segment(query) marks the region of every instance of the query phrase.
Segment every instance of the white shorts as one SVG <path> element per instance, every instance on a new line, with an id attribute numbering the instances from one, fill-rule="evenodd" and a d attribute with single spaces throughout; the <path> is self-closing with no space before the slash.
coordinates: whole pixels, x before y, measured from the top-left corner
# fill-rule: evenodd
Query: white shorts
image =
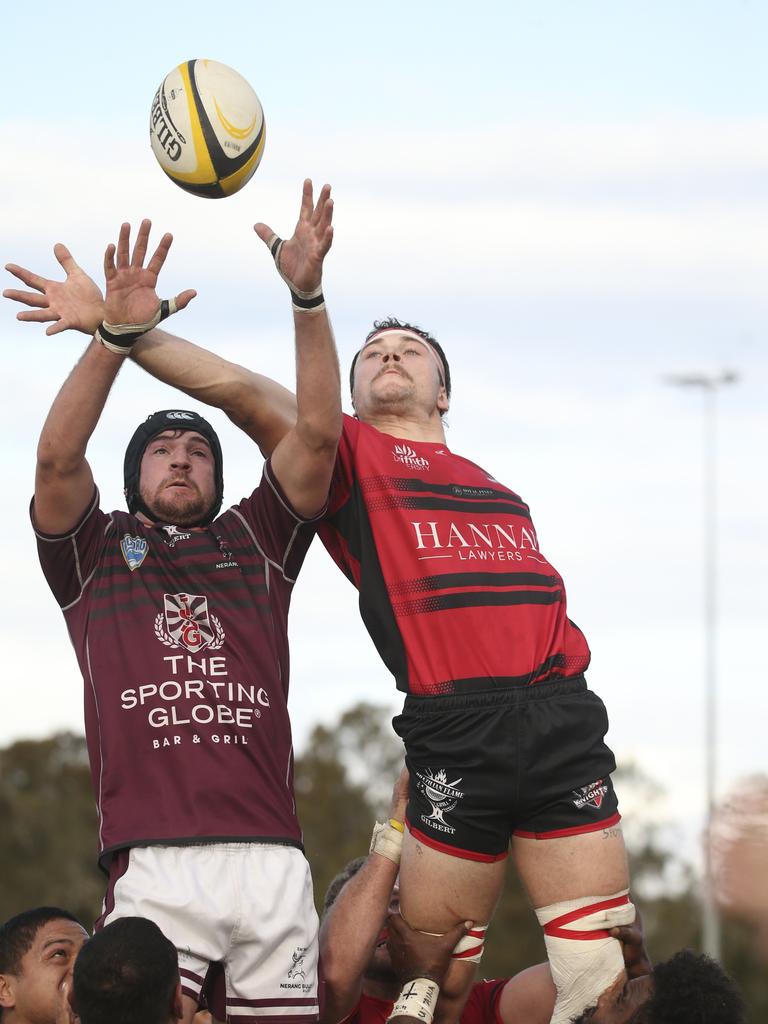
<path id="1" fill-rule="evenodd" d="M 117 854 L 122 866 L 111 877 L 101 922 L 103 926 L 123 916 L 141 916 L 153 920 L 177 947 L 183 993 L 198 1002 L 210 964 L 222 963 L 226 985 L 226 1021 L 241 1024 L 308 1024 L 318 1020 L 317 977 L 317 915 L 315 910 L 309 865 L 300 849 L 278 844 L 241 842 L 167 846 L 137 847 Z"/>

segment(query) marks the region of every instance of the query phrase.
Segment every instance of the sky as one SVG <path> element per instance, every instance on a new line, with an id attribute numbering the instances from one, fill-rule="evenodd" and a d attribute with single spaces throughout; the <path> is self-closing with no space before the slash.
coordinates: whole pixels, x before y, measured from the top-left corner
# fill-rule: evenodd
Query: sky
<path id="1" fill-rule="evenodd" d="M 251 227 L 258 219 L 289 235 L 305 175 L 333 186 L 335 237 L 323 281 L 343 366 L 347 366 L 374 318 L 393 314 L 432 330 L 448 352 L 454 382 L 447 441 L 528 501 L 544 552 L 566 580 L 570 616 L 584 629 L 594 656 L 588 679 L 609 707 L 611 743 L 620 761 L 634 761 L 667 791 L 661 807 L 629 803 L 630 814 L 663 816 L 686 855 L 693 855 L 703 812 L 703 561 L 703 395 L 668 385 L 674 373 L 736 371 L 740 379 L 718 393 L 717 603 L 718 607 L 718 793 L 737 793 L 740 778 L 765 769 L 766 669 L 760 654 L 768 619 L 766 521 L 768 413 L 768 123 L 765 60 L 768 6 L 758 0 L 609 2 L 341 3 L 151 5 L 140 0 L 118 14 L 100 4 L 43 2 L 3 26 L 0 191 L 2 258 L 54 275 L 53 242 L 65 241 L 86 269 L 100 281 L 102 252 L 122 221 L 147 217 L 176 238 L 160 282 L 166 295 L 194 286 L 199 297 L 172 321 L 173 331 L 290 385 L 294 375 L 288 294 Z M 82 686 L 62 619 L 39 569 L 27 514 L 39 430 L 55 393 L 86 344 L 83 337 L 16 323 L 12 304 L 4 300 L 5 395 L 1 410 L 6 486 L 1 506 L 3 699 L 0 744 L 82 726 Z M 217 201 L 188 196 L 164 178 L 148 145 L 151 98 L 164 75 L 182 60 L 205 56 L 233 66 L 253 84 L 266 111 L 267 141 L 262 164 L 241 194 Z M 316 543 L 307 559 L 293 599 L 291 712 L 299 750 L 316 722 L 332 723 L 347 706 L 364 699 L 398 710 L 398 697 L 357 616 L 355 593 Z M 105 508 L 122 507 L 122 452 L 133 429 L 150 411 L 179 404 L 174 393 L 127 365 L 118 380 L 88 452 Z M 226 502 L 250 492 L 261 473 L 258 452 L 217 412 L 210 413 L 225 450 Z"/>

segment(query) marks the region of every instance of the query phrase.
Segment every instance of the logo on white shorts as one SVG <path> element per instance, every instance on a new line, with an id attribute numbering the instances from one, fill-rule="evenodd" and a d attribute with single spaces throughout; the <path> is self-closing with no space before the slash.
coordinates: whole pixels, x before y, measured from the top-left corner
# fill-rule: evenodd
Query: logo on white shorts
<path id="1" fill-rule="evenodd" d="M 209 614 L 207 596 L 180 593 L 174 595 L 164 594 L 164 612 L 157 615 L 154 622 L 155 635 L 165 646 L 176 648 L 182 646 L 192 653 L 197 653 L 207 647 L 210 650 L 218 650 L 223 646 L 225 634 L 220 621 L 215 615 Z"/>
<path id="2" fill-rule="evenodd" d="M 454 834 L 456 830 L 445 822 L 444 815 L 455 809 L 459 800 L 463 798 L 464 792 L 457 789 L 457 785 L 461 782 L 461 777 L 449 783 L 445 769 L 434 770 L 428 768 L 421 770 L 416 769 L 417 789 L 422 792 L 432 806 L 432 811 L 430 815 L 420 815 L 421 821 L 437 831 L 449 834 Z"/>
<path id="3" fill-rule="evenodd" d="M 572 802 L 577 809 L 581 809 L 585 807 L 592 807 L 598 809 L 601 807 L 603 800 L 608 791 L 608 785 L 601 779 L 599 779 L 588 785 L 572 791 L 574 798 Z"/>
<path id="4" fill-rule="evenodd" d="M 307 954 L 306 948 L 298 946 L 292 955 L 292 965 L 287 974 L 288 979 L 304 979 L 305 975 L 303 962 Z"/>

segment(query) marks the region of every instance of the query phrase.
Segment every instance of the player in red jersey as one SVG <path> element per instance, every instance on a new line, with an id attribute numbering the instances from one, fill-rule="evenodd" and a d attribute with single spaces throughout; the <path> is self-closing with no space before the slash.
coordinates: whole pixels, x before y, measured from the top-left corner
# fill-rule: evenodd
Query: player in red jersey
<path id="1" fill-rule="evenodd" d="M 457 940 L 466 929 L 460 925 L 445 935 L 429 936 L 411 929 L 399 913 L 398 842 L 377 824 L 370 854 L 350 862 L 328 887 L 320 932 L 321 961 L 324 975 L 321 1024 L 383 1024 L 400 1019 L 428 1024 Z M 653 967 L 644 946 L 640 917 L 634 923 L 611 930 L 620 943 L 626 972 L 578 1019 L 599 1024 L 682 1024 L 739 1024 L 744 1018 L 743 1001 L 735 985 L 715 961 L 684 951 Z M 552 1015 L 556 994 L 548 964 L 542 962 L 512 977 L 476 982 L 461 1013 L 460 1024 L 546 1024 Z M 389 812 L 390 822 L 398 822 L 405 810 L 408 789 L 401 778 L 396 784 Z"/>
<path id="2" fill-rule="evenodd" d="M 168 312 L 185 307 L 195 293 L 188 291 L 161 305 L 154 288 L 172 240 L 166 234 L 145 267 L 150 223 L 143 221 L 131 254 L 129 224 L 105 253 L 106 301 L 95 336 L 54 400 L 40 437 L 32 517 L 44 572 L 65 616 L 84 679 L 86 732 L 99 818 L 100 861 L 110 877 L 101 924 L 131 915 L 153 919 L 179 950 L 186 1022 L 190 1022 L 210 963 L 225 963 L 229 1004 L 242 1009 L 270 1007 L 287 1022 L 311 1022 L 317 1018 L 317 920 L 292 792 L 292 742 L 287 710 L 288 670 L 287 617 L 293 583 L 326 503 L 340 428 L 339 376 L 333 339 L 320 288 L 323 261 L 332 241 L 332 206 L 327 185 L 314 204 L 311 183 L 306 181 L 295 235 L 284 244 L 279 267 L 293 294 L 299 416 L 273 448 L 261 482 L 252 495 L 219 516 L 223 487 L 221 450 L 214 429 L 196 413 L 174 408 L 153 415 L 137 429 L 126 451 L 124 471 L 128 512 L 101 512 L 86 450 L 114 380 L 137 338 Z"/>
<path id="3" fill-rule="evenodd" d="M 632 921 L 625 851 L 610 775 L 616 763 L 603 738 L 608 726 L 604 706 L 583 680 L 590 656 L 584 636 L 568 617 L 562 580 L 543 554 L 526 504 L 483 468 L 449 451 L 441 419 L 450 401 L 450 369 L 441 347 L 427 332 L 392 319 L 376 324 L 354 359 L 351 380 L 355 417 L 345 417 L 323 539 L 335 560 L 360 591 L 360 611 L 383 659 L 407 696 L 395 726 L 404 741 L 411 780 L 401 875 L 403 913 L 410 924 L 427 932 L 443 932 L 462 919 L 474 920 L 477 934 L 463 939 L 443 988 L 440 1022 L 454 1020 L 470 989 L 482 948 L 482 935 L 501 890 L 509 848 L 542 926 L 558 993 L 553 1022 L 563 1024 L 591 1003 L 622 971 L 621 951 L 608 928 Z M 151 373 L 223 409 L 267 450 L 292 416 L 286 392 L 269 393 L 263 378 L 158 331 L 138 343 L 134 358 Z M 72 262 L 65 284 L 47 281 L 16 268 L 14 272 L 42 294 L 11 292 L 9 296 L 38 307 L 21 318 L 55 321 L 53 330 L 88 325 L 100 310 L 98 293 Z M 257 403 L 270 423 L 268 432 L 253 419 Z"/>

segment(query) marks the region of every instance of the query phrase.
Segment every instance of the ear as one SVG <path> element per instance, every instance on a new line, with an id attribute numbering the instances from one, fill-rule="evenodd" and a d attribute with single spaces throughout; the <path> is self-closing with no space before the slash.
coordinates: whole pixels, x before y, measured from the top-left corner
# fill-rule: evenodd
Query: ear
<path id="1" fill-rule="evenodd" d="M 181 984 L 179 981 L 175 988 L 172 999 L 171 1012 L 176 1019 L 181 1020 L 184 1015 L 182 997 Z"/>
<path id="2" fill-rule="evenodd" d="M 14 987 L 15 977 L 11 974 L 0 974 L 0 1009 L 13 1009 L 15 1006 L 15 985 Z"/>
<path id="3" fill-rule="evenodd" d="M 442 412 L 449 410 L 449 399 L 445 387 L 441 385 L 437 399 L 437 408 Z"/>

